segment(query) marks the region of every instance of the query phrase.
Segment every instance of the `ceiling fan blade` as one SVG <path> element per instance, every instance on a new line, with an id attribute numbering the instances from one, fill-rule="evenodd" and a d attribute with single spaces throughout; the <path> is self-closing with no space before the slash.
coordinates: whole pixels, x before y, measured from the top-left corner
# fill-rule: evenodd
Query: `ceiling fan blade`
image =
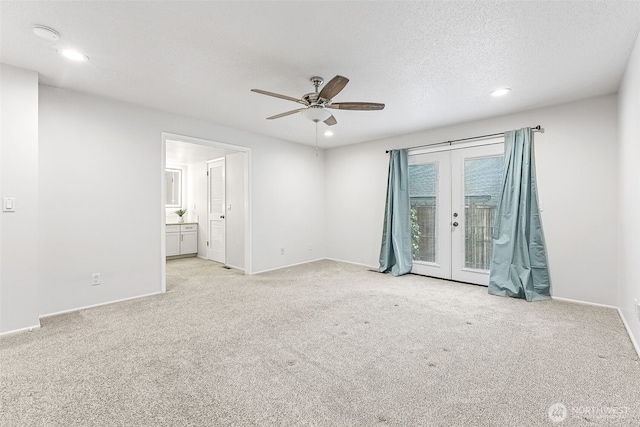
<path id="1" fill-rule="evenodd" d="M 300 112 L 304 110 L 306 110 L 306 108 L 300 108 L 302 109 L 298 109 L 282 113 L 269 117 L 267 117 L 267 120 L 270 120 L 279 118 L 294 114 Z"/>
<path id="2" fill-rule="evenodd" d="M 365 110 L 363 111 L 381 110 L 385 108 L 385 104 L 378 103 L 356 102 L 342 102 L 338 103 L 333 103 L 326 106 L 327 108 L 347 110 Z"/>
<path id="3" fill-rule="evenodd" d="M 283 99 L 288 100 L 299 103 L 306 104 L 303 100 L 280 94 L 272 92 L 262 90 L 258 89 L 251 89 L 251 91 L 257 93 L 265 95 Z"/>
<path id="4" fill-rule="evenodd" d="M 325 120 L 324 121 L 325 124 L 329 126 L 333 126 L 333 125 L 337 124 L 337 122 L 334 116 L 332 114 L 330 117 Z"/>
<path id="5" fill-rule="evenodd" d="M 327 83 L 323 87 L 319 94 L 319 98 L 326 101 L 331 99 L 339 93 L 346 86 L 350 79 L 339 75 L 337 75 Z"/>

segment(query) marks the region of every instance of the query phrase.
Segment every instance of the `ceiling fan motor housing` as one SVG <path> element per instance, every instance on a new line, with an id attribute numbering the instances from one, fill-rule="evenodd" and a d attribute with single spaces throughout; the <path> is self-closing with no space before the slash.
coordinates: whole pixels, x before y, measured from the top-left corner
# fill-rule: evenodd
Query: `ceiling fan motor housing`
<path id="1" fill-rule="evenodd" d="M 317 92 L 313 93 L 309 93 L 305 94 L 302 98 L 307 104 L 308 105 L 312 106 L 313 105 L 317 105 L 319 100 L 319 94 L 320 93 Z"/>

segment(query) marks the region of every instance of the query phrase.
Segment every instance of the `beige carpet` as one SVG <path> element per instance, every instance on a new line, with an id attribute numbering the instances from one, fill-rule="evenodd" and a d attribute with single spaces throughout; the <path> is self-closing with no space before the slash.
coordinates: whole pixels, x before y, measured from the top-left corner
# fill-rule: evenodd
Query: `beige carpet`
<path id="1" fill-rule="evenodd" d="M 168 293 L 44 319 L 40 330 L 0 338 L 0 426 L 431 426 L 640 426 L 640 364 L 616 310 L 555 301 L 530 302 L 487 295 L 486 288 L 414 276 L 392 277 L 347 264 L 324 261 L 248 277 L 214 263 L 194 258 L 170 261 L 167 266 Z M 557 424 L 549 417 L 549 408 L 557 403 L 553 415 Z"/>

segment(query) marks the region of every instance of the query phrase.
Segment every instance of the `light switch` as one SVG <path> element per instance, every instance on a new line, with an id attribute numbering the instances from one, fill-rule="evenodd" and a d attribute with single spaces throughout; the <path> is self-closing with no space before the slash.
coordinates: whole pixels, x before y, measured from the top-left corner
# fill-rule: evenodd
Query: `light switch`
<path id="1" fill-rule="evenodd" d="M 3 212 L 15 212 L 15 207 L 16 199 L 14 198 L 3 198 Z"/>

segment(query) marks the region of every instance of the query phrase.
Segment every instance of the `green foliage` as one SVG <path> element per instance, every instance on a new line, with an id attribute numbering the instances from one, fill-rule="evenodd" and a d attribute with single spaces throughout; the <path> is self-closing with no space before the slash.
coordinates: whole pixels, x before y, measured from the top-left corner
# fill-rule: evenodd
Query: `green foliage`
<path id="1" fill-rule="evenodd" d="M 184 216 L 186 214 L 187 210 L 185 209 L 180 209 L 174 212 L 180 217 Z"/>
<path id="2" fill-rule="evenodd" d="M 420 234 L 420 229 L 418 221 L 418 216 L 416 207 L 412 207 L 410 211 L 411 228 L 412 246 L 412 258 L 415 260 L 419 258 L 419 245 L 421 233 Z"/>

